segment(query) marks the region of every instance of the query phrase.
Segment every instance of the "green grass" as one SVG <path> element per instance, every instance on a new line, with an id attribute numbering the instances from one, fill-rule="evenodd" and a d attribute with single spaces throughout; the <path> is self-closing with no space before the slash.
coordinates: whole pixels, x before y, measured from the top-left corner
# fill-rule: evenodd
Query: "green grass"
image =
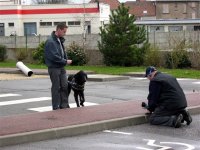
<path id="1" fill-rule="evenodd" d="M 107 66 L 67 66 L 66 69 L 71 70 L 82 70 L 93 71 L 98 74 L 106 74 L 117 75 L 121 75 L 125 73 L 132 72 L 143 72 L 144 74 L 146 66 L 145 68 L 144 66 L 138 67 L 127 67 L 111 66 L 113 67 Z M 167 73 L 172 75 L 178 78 L 189 78 L 200 79 L 200 70 L 188 69 L 173 69 L 157 68 L 159 71 Z M 8 61 L 4 62 L 0 62 L 0 68 L 10 67 L 15 68 L 16 66 L 16 62 L 14 61 Z M 24 64 L 26 65 L 31 69 L 46 69 L 48 68 L 44 65 L 30 64 Z"/>

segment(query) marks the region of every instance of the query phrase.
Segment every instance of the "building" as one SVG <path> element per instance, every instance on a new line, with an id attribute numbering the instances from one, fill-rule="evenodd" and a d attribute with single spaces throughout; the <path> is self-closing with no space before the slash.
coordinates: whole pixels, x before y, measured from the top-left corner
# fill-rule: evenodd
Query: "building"
<path id="1" fill-rule="evenodd" d="M 5 36 L 16 35 L 20 36 L 31 35 L 48 35 L 54 30 L 56 25 L 60 22 L 64 22 L 69 26 L 67 34 L 95 34 L 99 33 L 99 27 L 103 24 L 109 20 L 110 9 L 109 5 L 101 3 L 100 4 L 96 3 L 88 3 L 86 4 L 54 4 L 32 5 L 20 5 L 16 4 L 10 5 L 6 5 L 0 8 L 0 36 Z"/>
<path id="2" fill-rule="evenodd" d="M 114 10 L 117 9 L 120 4 L 121 3 L 117 0 L 91 0 L 90 3 L 102 3 L 110 5 L 110 10 Z"/>
<path id="3" fill-rule="evenodd" d="M 198 0 L 156 0 L 156 19 L 196 19 L 200 18 L 200 1 Z"/>
<path id="4" fill-rule="evenodd" d="M 161 20 L 136 20 L 135 23 L 136 24 L 140 26 L 144 25 L 146 28 L 148 32 L 169 32 L 186 31 L 200 31 L 200 20 L 198 19 L 161 19 L 163 20 L 159 19 Z"/>
<path id="5" fill-rule="evenodd" d="M 149 19 L 155 20 L 156 18 L 156 7 L 155 2 L 142 0 L 138 0 L 134 1 L 129 1 L 125 2 L 125 6 L 128 7 L 129 7 L 129 13 L 135 16 L 137 20 L 151 20 Z"/>

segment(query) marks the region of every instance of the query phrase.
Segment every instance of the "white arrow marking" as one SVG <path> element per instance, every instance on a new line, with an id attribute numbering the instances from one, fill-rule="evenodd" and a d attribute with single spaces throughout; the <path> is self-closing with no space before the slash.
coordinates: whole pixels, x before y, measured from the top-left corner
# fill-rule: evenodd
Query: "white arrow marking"
<path id="1" fill-rule="evenodd" d="M 185 143 L 173 142 L 160 142 L 162 145 L 162 143 L 165 144 L 169 144 L 182 145 L 187 147 L 188 148 L 184 150 L 191 150 L 195 149 L 195 147 L 191 145 Z"/>
<path id="2" fill-rule="evenodd" d="M 156 150 L 167 150 L 172 148 L 170 147 L 160 145 L 154 144 L 155 140 L 145 139 L 143 140 L 147 140 L 148 141 L 147 145 L 155 147 L 158 147 L 161 148 Z M 143 150 L 155 150 L 153 149 L 149 149 L 143 148 Z M 140 149 L 143 147 L 137 147 L 136 148 Z"/>
<path id="3" fill-rule="evenodd" d="M 162 148 L 157 150 L 166 150 L 171 148 L 172 147 L 163 146 L 154 144 L 155 140 L 148 140 L 150 141 L 146 144 L 148 145 L 156 147 L 160 147 Z M 149 139 L 144 139 L 147 140 Z"/>

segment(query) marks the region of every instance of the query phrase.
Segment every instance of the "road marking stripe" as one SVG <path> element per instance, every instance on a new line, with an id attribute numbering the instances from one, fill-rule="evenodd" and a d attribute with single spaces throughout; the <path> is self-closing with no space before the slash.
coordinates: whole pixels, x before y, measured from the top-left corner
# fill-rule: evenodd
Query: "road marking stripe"
<path id="1" fill-rule="evenodd" d="M 5 94 L 0 94 L 0 97 L 5 97 L 18 96 L 22 96 L 20 94 L 16 94 L 9 93 Z"/>
<path id="2" fill-rule="evenodd" d="M 200 82 L 193 82 L 193 84 L 200 84 Z"/>
<path id="3" fill-rule="evenodd" d="M 8 101 L 0 102 L 0 106 L 3 106 L 17 104 L 28 103 L 33 102 L 44 101 L 51 100 L 51 97 L 40 97 L 38 98 L 23 99 L 17 100 Z"/>
<path id="4" fill-rule="evenodd" d="M 29 110 L 39 112 L 43 112 L 52 111 L 52 106 L 44 106 L 46 107 L 42 107 L 30 108 L 26 110 Z M 85 102 L 84 105 L 86 106 L 90 106 L 97 105 L 99 104 L 95 103 Z M 70 108 L 76 108 L 76 106 L 77 108 L 76 103 L 70 103 L 69 106 L 70 104 Z"/>
<path id="5" fill-rule="evenodd" d="M 105 130 L 102 132 L 111 133 L 119 134 L 128 135 L 132 135 L 134 133 L 123 132 L 117 131 Z"/>

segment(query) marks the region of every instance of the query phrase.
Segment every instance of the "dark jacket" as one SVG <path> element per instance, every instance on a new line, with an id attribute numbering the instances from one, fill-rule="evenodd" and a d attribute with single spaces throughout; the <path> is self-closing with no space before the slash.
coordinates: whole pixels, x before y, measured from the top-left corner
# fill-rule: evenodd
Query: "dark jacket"
<path id="1" fill-rule="evenodd" d="M 59 42 L 56 35 L 55 36 L 55 31 L 53 31 L 51 35 L 47 40 L 45 44 L 44 56 L 45 58 L 45 64 L 50 68 L 60 68 L 64 67 L 67 63 L 67 57 L 65 51 L 64 52 L 64 56 L 62 56 L 62 50 Z M 63 48 L 64 51 L 64 47 L 63 44 L 65 40 L 65 39 L 61 37 L 62 38 L 59 38 L 61 42 L 61 44 Z"/>
<path id="2" fill-rule="evenodd" d="M 178 110 L 187 107 L 187 103 L 185 95 L 177 80 L 173 77 L 169 75 L 163 73 L 157 72 L 154 77 L 150 82 L 149 89 L 148 101 L 149 109 L 150 111 L 154 111 L 155 108 L 159 106 L 163 106 L 164 107 L 168 110 Z"/>

